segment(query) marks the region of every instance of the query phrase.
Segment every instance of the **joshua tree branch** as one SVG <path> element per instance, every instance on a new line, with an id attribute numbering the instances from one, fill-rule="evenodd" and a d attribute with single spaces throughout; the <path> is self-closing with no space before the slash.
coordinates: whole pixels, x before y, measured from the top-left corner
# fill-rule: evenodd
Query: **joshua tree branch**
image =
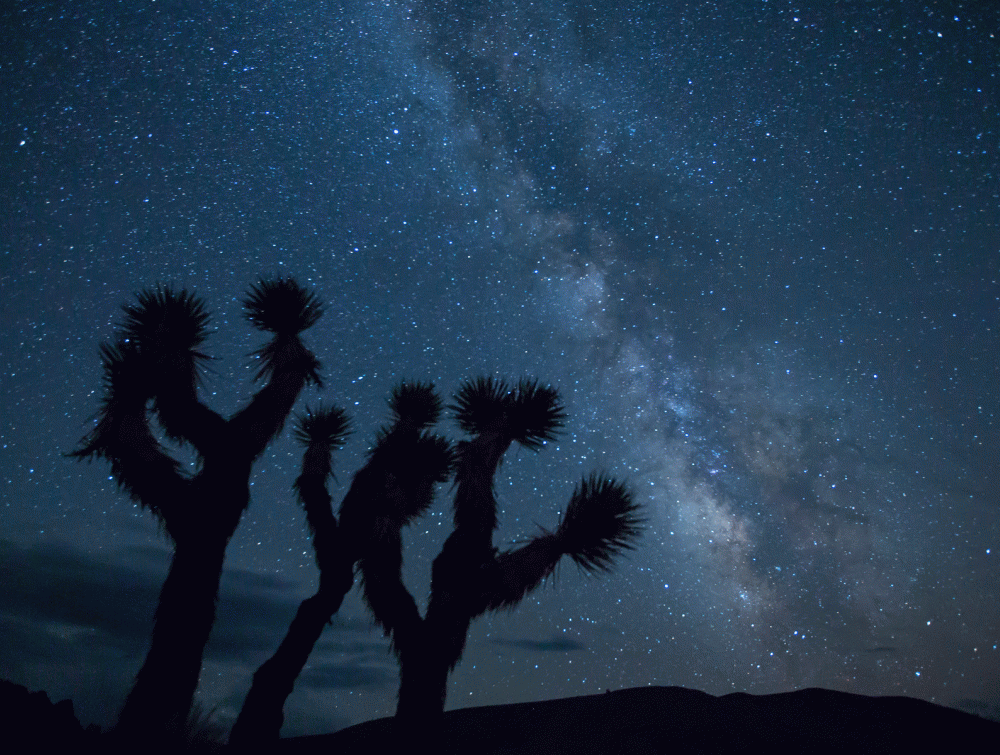
<path id="1" fill-rule="evenodd" d="M 197 390 L 201 368 L 210 358 L 199 349 L 208 336 L 209 314 L 202 300 L 191 293 L 157 286 L 154 290 L 147 289 L 137 295 L 137 303 L 123 306 L 126 317 L 120 332 L 122 340 L 142 361 L 144 373 L 142 383 L 147 386 L 154 410 L 166 434 L 173 440 L 191 443 L 202 457 L 212 448 L 217 447 L 224 421 L 197 400 Z"/>
<path id="2" fill-rule="evenodd" d="M 80 447 L 68 455 L 75 458 L 106 458 L 111 464 L 112 474 L 121 488 L 135 501 L 147 508 L 171 531 L 176 509 L 191 482 L 180 473 L 178 462 L 165 453 L 151 431 L 147 412 L 148 387 L 145 382 L 146 364 L 136 348 L 123 340 L 115 344 L 102 344 L 101 354 L 105 372 L 106 390 L 97 426 L 83 439 Z"/>
<path id="3" fill-rule="evenodd" d="M 180 473 L 178 463 L 161 449 L 151 432 L 145 417 L 132 414 L 122 418 L 116 423 L 115 432 L 116 438 L 101 451 L 100 455 L 109 459 L 113 475 L 121 488 L 128 492 L 131 498 L 150 510 L 161 522 L 173 539 L 177 540 L 183 506 L 191 489 L 191 481 Z"/>
<path id="4" fill-rule="evenodd" d="M 190 392 L 160 389 L 154 400 L 154 409 L 158 419 L 168 436 L 179 441 L 190 443 L 198 454 L 202 458 L 216 450 L 224 443 L 226 428 L 226 419 L 202 403 L 197 397 L 193 387 Z"/>
<path id="5" fill-rule="evenodd" d="M 252 458 L 257 458 L 280 431 L 300 392 L 311 379 L 318 366 L 315 356 L 305 347 L 297 336 L 286 337 L 276 336 L 273 340 L 276 355 L 270 370 L 270 378 L 267 384 L 255 394 L 249 405 L 237 413 L 228 423 L 228 431 L 233 442 Z"/>
<path id="6" fill-rule="evenodd" d="M 347 433 L 347 418 L 341 410 L 335 408 L 307 414 L 299 420 L 296 437 L 307 444 L 300 474 L 294 485 L 313 537 L 313 547 L 320 574 L 320 585 L 317 593 L 302 602 L 278 650 L 254 673 L 252 686 L 230 735 L 230 743 L 236 747 L 259 748 L 261 742 L 277 740 L 284 720 L 283 707 L 324 628 L 339 609 L 346 594 L 354 584 L 353 559 L 349 554 L 331 508 L 331 497 L 324 484 L 332 473 L 331 450 L 341 445 Z"/>
<path id="7" fill-rule="evenodd" d="M 488 610 L 511 607 L 519 603 L 524 597 L 542 584 L 547 577 L 553 573 L 563 553 L 557 538 L 548 532 L 535 538 L 522 547 L 501 553 L 485 568 L 483 578 L 484 587 L 480 604 L 475 607 L 477 616 Z"/>
<path id="8" fill-rule="evenodd" d="M 511 438 L 495 431 L 488 431 L 480 434 L 471 440 L 459 444 L 456 474 L 456 491 L 454 499 L 454 512 L 455 532 L 470 538 L 476 538 L 484 548 L 491 548 L 492 536 L 498 524 L 493 486 L 495 475 L 504 455 L 512 442 Z"/>
<path id="9" fill-rule="evenodd" d="M 558 540 L 560 549 L 583 570 L 589 573 L 608 572 L 614 561 L 622 552 L 633 548 L 642 531 L 644 520 L 639 514 L 639 507 L 627 487 L 613 478 L 598 474 L 592 474 L 582 480 L 575 490 L 555 535 Z"/>
<path id="10" fill-rule="evenodd" d="M 392 639 L 392 646 L 397 655 L 414 646 L 417 632 L 422 621 L 416 602 L 402 581 L 402 540 L 398 525 L 384 517 L 373 523 L 372 532 L 359 563 L 363 598 L 370 609 L 376 621 Z"/>

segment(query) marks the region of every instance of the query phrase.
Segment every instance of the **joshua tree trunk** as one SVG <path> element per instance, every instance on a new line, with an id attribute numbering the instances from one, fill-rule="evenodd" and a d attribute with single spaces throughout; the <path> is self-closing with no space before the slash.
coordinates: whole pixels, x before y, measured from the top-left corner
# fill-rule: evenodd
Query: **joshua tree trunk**
<path id="1" fill-rule="evenodd" d="M 400 669 L 400 685 L 395 718 L 411 731 L 416 728 L 434 725 L 444 713 L 449 675 L 453 666 L 448 661 L 452 653 L 443 652 L 436 647 L 436 642 L 420 642 L 421 636 L 433 630 L 424 622 L 411 647 L 398 653 Z M 465 635 L 459 637 L 452 635 L 452 647 L 458 642 L 464 647 Z"/>
<path id="2" fill-rule="evenodd" d="M 249 748 L 267 741 L 277 741 L 284 720 L 283 707 L 324 628 L 339 609 L 344 596 L 353 584 L 353 574 L 349 564 L 346 573 L 349 579 L 346 583 L 320 590 L 302 602 L 284 639 L 275 654 L 261 665 L 254 675 L 251 688 L 230 734 L 230 745 L 240 748 Z"/>
<path id="3" fill-rule="evenodd" d="M 184 730 L 201 670 L 204 651 L 215 617 L 215 604 L 222 571 L 226 540 L 222 538 L 215 543 L 198 541 L 186 544 L 178 543 L 161 594 L 155 617 L 150 649 L 120 715 L 117 733 L 131 740 L 145 738 L 152 732 L 160 732 L 165 721 L 167 731 L 156 736 L 176 741 Z"/>

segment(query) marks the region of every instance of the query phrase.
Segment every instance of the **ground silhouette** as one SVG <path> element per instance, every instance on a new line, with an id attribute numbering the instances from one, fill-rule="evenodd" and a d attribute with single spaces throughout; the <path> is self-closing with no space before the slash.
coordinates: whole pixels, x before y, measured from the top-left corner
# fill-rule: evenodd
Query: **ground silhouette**
<path id="1" fill-rule="evenodd" d="M 427 733 L 420 750 L 435 755 L 529 755 L 635 755 L 765 753 L 772 755 L 846 753 L 857 755 L 894 753 L 991 751 L 1000 737 L 1000 723 L 921 700 L 905 697 L 874 697 L 814 688 L 771 695 L 731 694 L 719 697 L 681 687 L 642 687 L 571 698 L 446 711 L 436 729 Z M 0 749 L 5 752 L 70 752 L 78 754 L 128 752 L 90 726 L 85 731 L 74 717 L 70 700 L 53 705 L 44 692 L 31 693 L 22 686 L 0 680 Z M 400 740 L 398 721 L 391 717 L 365 722 L 331 734 L 291 738 L 239 748 L 192 738 L 173 752 L 278 755 L 369 755 L 412 744 L 410 739 Z"/>
<path id="2" fill-rule="evenodd" d="M 515 755 L 538 753 L 546 755 L 634 755 L 686 753 L 730 755 L 734 753 L 800 754 L 848 753 L 852 755 L 894 753 L 990 751 L 1000 740 L 1000 723 L 909 697 L 874 697 L 815 688 L 770 695 L 731 694 L 719 697 L 681 687 L 642 687 L 571 698 L 446 711 L 437 730 L 423 742 L 422 752 L 440 754 Z M 386 752 L 401 745 L 397 721 L 390 717 L 359 724 L 329 735 L 285 739 L 268 752 L 277 755 L 347 755 Z"/>

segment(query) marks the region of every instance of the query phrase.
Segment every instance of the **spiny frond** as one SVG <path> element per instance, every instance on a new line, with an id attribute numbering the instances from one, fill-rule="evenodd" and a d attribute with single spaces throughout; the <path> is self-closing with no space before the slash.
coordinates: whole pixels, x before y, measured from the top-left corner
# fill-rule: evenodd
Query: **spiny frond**
<path id="1" fill-rule="evenodd" d="M 398 658 L 407 650 L 421 651 L 422 621 L 416 603 L 402 581 L 402 541 L 399 524 L 380 516 L 373 522 L 366 547 L 358 562 L 363 601 L 368 605 L 377 625 L 383 628 L 386 635 L 391 637 L 390 646 Z"/>
<path id="2" fill-rule="evenodd" d="M 442 402 L 434 390 L 434 384 L 421 382 L 413 383 L 404 381 L 394 388 L 388 402 L 395 423 L 418 429 L 432 425 L 439 419 L 442 408 Z"/>
<path id="3" fill-rule="evenodd" d="M 508 421 L 514 440 L 530 450 L 537 450 L 546 442 L 554 439 L 558 430 L 563 426 L 566 415 L 557 390 L 551 386 L 541 385 L 534 379 L 522 378 L 513 393 Z"/>
<path id="4" fill-rule="evenodd" d="M 433 484 L 446 482 L 450 478 L 455 460 L 453 448 L 447 438 L 428 432 L 424 432 L 418 435 L 392 433 L 380 434 L 376 446 L 371 453 L 372 465 L 386 482 L 390 479 L 397 484 L 391 487 L 398 493 L 390 496 L 393 510 L 385 512 L 401 526 L 424 514 L 433 503 Z"/>
<path id="5" fill-rule="evenodd" d="M 537 450 L 547 441 L 552 440 L 565 419 L 565 411 L 556 389 L 550 386 L 542 385 L 535 379 L 523 378 L 513 387 L 505 381 L 486 376 L 464 384 L 456 395 L 455 402 L 451 407 L 461 428 L 469 434 L 477 435 L 490 430 L 501 433 L 531 450 Z"/>
<path id="6" fill-rule="evenodd" d="M 449 479 L 453 470 L 455 461 L 454 449 L 448 439 L 438 434 L 423 432 L 413 444 L 408 458 L 405 463 L 405 477 L 425 479 L 432 483 L 444 483 Z"/>
<path id="7" fill-rule="evenodd" d="M 144 415 L 149 397 L 149 371 L 136 343 L 121 339 L 114 344 L 102 343 L 99 348 L 103 371 L 104 396 L 97 417 L 99 425 L 82 439 L 80 447 L 68 454 L 74 458 L 110 458 L 109 454 L 114 444 L 119 442 L 117 432 L 124 417 L 128 415 Z"/>
<path id="8" fill-rule="evenodd" d="M 642 530 L 643 519 L 638 516 L 639 508 L 628 488 L 614 479 L 593 473 L 578 485 L 555 534 L 564 553 L 574 560 L 578 566 L 589 573 L 609 571 L 613 561 L 622 551 L 632 549 Z"/>
<path id="9" fill-rule="evenodd" d="M 307 407 L 306 412 L 298 417 L 293 431 L 295 439 L 306 446 L 324 446 L 330 448 L 339 448 L 343 446 L 346 438 L 350 433 L 350 421 L 344 409 L 335 406 L 329 407 L 322 406 L 315 411 Z"/>
<path id="10" fill-rule="evenodd" d="M 243 301 L 246 319 L 256 328 L 282 336 L 290 336 L 298 334 L 312 326 L 322 315 L 322 306 L 316 294 L 303 288 L 292 277 L 273 279 L 262 279 L 250 289 Z"/>
<path id="11" fill-rule="evenodd" d="M 475 608 L 477 615 L 487 610 L 514 607 L 527 595 L 542 585 L 555 569 L 562 554 L 558 537 L 543 529 L 540 534 L 527 543 L 515 549 L 499 553 L 484 572 L 484 589 L 479 603 Z"/>
<path id="12" fill-rule="evenodd" d="M 427 484 L 444 483 L 450 478 L 455 464 L 454 450 L 448 439 L 440 435 L 424 431 L 410 445 L 409 451 L 398 459 L 398 467 L 403 478 L 414 482 L 421 481 Z"/>
<path id="13" fill-rule="evenodd" d="M 164 452 L 150 430 L 147 415 L 150 381 L 148 377 L 149 366 L 135 343 L 122 339 L 114 344 L 102 344 L 100 349 L 104 372 L 105 393 L 96 427 L 82 439 L 80 447 L 67 455 L 73 458 L 104 458 L 110 462 L 112 475 L 120 488 L 133 500 L 151 511 L 173 537 L 172 531 L 165 517 L 165 508 L 181 497 L 180 493 L 186 482 L 181 474 L 178 462 Z"/>
<path id="14" fill-rule="evenodd" d="M 154 289 L 145 289 L 136 295 L 139 304 L 122 305 L 127 317 L 122 327 L 122 334 L 126 339 L 137 342 L 142 346 L 152 345 L 167 339 L 170 344 L 177 344 L 179 350 L 194 349 L 207 339 L 210 315 L 203 300 L 186 290 L 175 292 L 171 286 L 158 286 Z"/>
<path id="15" fill-rule="evenodd" d="M 104 408 L 112 401 L 125 402 L 144 406 L 149 396 L 149 363 L 143 357 L 137 344 L 120 338 L 115 344 L 102 343 L 99 348 L 104 375 L 103 380 L 105 391 Z"/>
<path id="16" fill-rule="evenodd" d="M 207 338 L 210 315 L 202 299 L 185 290 L 175 291 L 170 287 L 157 286 L 154 290 L 146 289 L 137 294 L 137 304 L 128 304 L 123 306 L 125 317 L 120 334 L 124 341 L 136 344 L 149 359 L 175 367 L 178 361 L 189 362 L 189 369 L 195 373 L 201 364 L 210 358 L 197 349 Z"/>
<path id="17" fill-rule="evenodd" d="M 289 335 L 278 334 L 260 348 L 251 353 L 251 357 L 260 360 L 261 364 L 254 377 L 255 381 L 272 378 L 279 369 L 296 369 L 302 372 L 306 382 L 322 386 L 322 381 L 319 375 L 321 364 L 311 350 L 307 348 L 295 334 Z"/>
<path id="18" fill-rule="evenodd" d="M 477 435 L 495 426 L 502 420 L 508 407 L 510 387 L 505 381 L 493 379 L 492 375 L 465 382 L 456 394 L 454 403 L 449 407 L 462 430 L 471 435 Z"/>

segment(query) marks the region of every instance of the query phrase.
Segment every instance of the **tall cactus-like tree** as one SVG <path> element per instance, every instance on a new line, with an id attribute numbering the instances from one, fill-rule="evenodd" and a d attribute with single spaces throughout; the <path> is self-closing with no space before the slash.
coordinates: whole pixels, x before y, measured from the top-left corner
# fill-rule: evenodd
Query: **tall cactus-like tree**
<path id="1" fill-rule="evenodd" d="M 137 303 L 124 305 L 125 318 L 112 343 L 101 345 L 105 391 L 97 424 L 70 456 L 106 459 L 121 489 L 155 516 L 173 542 L 174 554 L 156 609 L 150 648 L 120 714 L 115 733 L 125 741 L 155 742 L 166 749 L 172 748 L 188 718 L 201 669 L 204 650 L 215 616 L 215 606 L 226 548 L 249 502 L 249 479 L 254 463 L 281 430 L 301 390 L 309 383 L 320 384 L 318 359 L 304 344 L 299 335 L 317 321 L 322 312 L 318 299 L 290 278 L 259 281 L 243 299 L 246 320 L 272 337 L 253 355 L 261 363 L 255 379 L 267 381 L 246 406 L 226 420 L 198 399 L 199 372 L 208 357 L 200 349 L 208 334 L 209 315 L 202 300 L 184 290 L 160 287 L 138 293 Z M 197 472 L 189 476 L 161 445 L 150 427 L 154 417 L 169 440 L 192 446 L 198 458 Z"/>
<path id="2" fill-rule="evenodd" d="M 434 484 L 448 480 L 453 462 L 452 448 L 445 438 L 423 431 L 438 420 L 442 405 L 430 384 L 404 382 L 394 390 L 388 403 L 394 417 L 391 426 L 381 429 L 364 465 L 356 474 L 340 508 L 340 521 L 334 516 L 326 483 L 331 473 L 330 452 L 342 442 L 346 428 L 346 416 L 338 408 L 309 413 L 299 420 L 296 437 L 306 445 L 301 474 L 294 484 L 311 532 L 320 581 L 317 593 L 303 601 L 286 635 L 275 654 L 255 672 L 250 690 L 231 733 L 230 744 L 244 749 L 257 748 L 263 743 L 277 741 L 283 721 L 283 706 L 323 630 L 341 604 L 354 579 L 354 565 L 387 530 L 397 532 L 432 504 Z"/>
<path id="3" fill-rule="evenodd" d="M 526 379 L 514 386 L 488 377 L 465 383 L 457 395 L 453 410 L 461 428 L 473 437 L 459 444 L 454 503 L 454 529 L 433 564 L 431 593 L 425 617 L 420 612 L 401 579 L 401 543 L 397 529 L 388 528 L 379 542 L 360 561 L 364 596 L 379 625 L 391 636 L 402 674 L 396 718 L 407 725 L 428 723 L 444 712 L 448 677 L 461 658 L 471 621 L 486 611 L 515 605 L 551 575 L 562 557 L 567 556 L 590 574 L 609 570 L 618 554 L 632 547 L 641 532 L 642 521 L 632 495 L 622 483 L 599 474 L 585 478 L 574 493 L 555 531 L 545 531 L 517 549 L 500 552 L 491 543 L 497 524 L 497 503 L 494 493 L 494 478 L 502 459 L 513 442 L 535 451 L 554 436 L 564 420 L 564 409 L 555 390 Z"/>

